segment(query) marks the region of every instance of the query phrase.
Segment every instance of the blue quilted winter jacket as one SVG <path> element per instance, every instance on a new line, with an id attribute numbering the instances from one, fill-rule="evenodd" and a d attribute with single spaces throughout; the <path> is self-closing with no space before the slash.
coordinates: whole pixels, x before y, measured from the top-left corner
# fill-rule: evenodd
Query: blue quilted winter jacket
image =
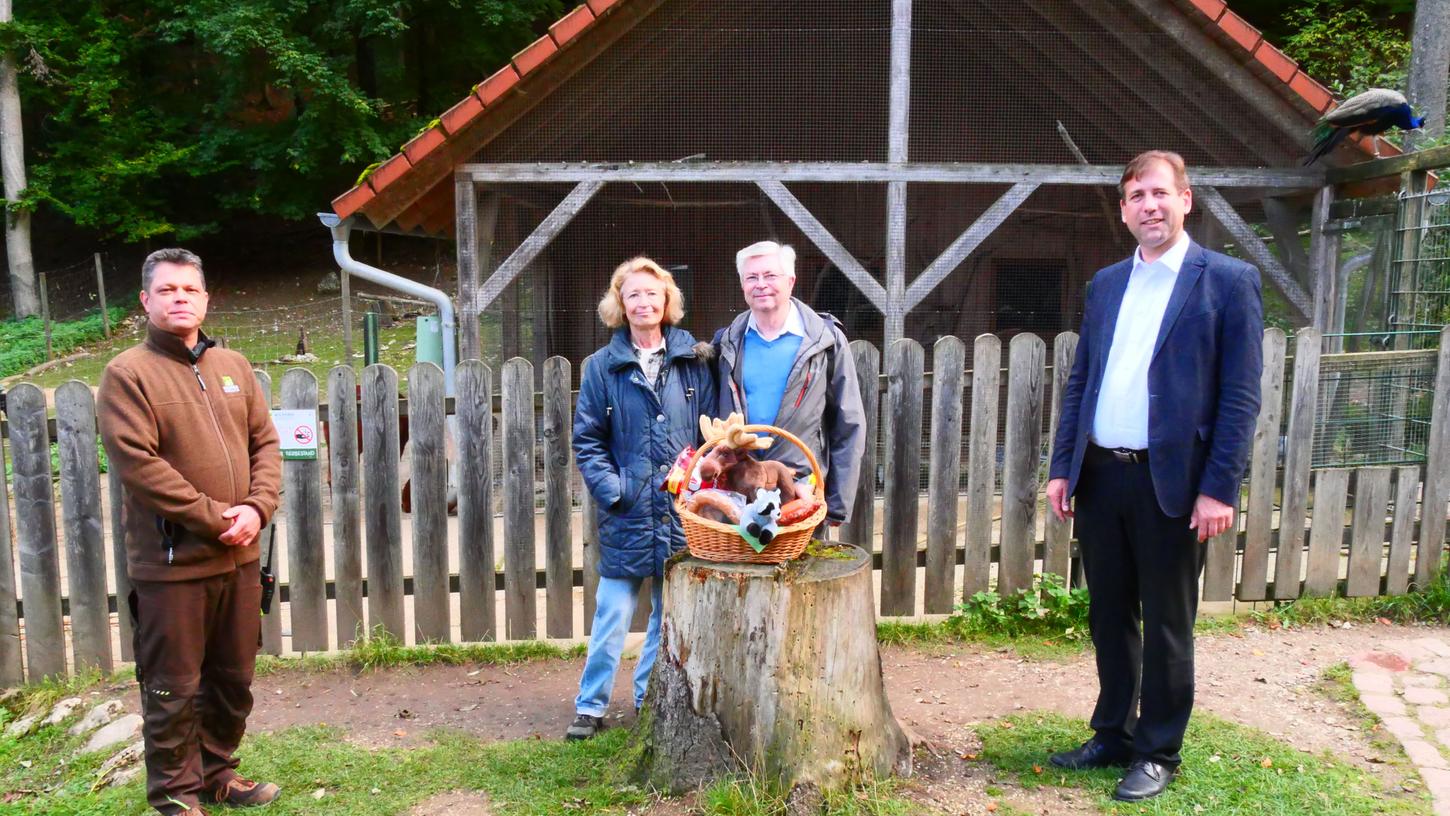
<path id="1" fill-rule="evenodd" d="M 708 362 L 697 354 L 694 337 L 682 329 L 665 327 L 666 357 L 656 388 L 651 388 L 637 362 L 627 329 L 617 330 L 609 344 L 586 360 L 574 419 L 573 448 L 584 483 L 596 503 L 600 542 L 599 573 L 610 578 L 662 576 L 665 560 L 684 545 L 683 529 L 672 503 L 673 495 L 661 489 L 678 453 L 685 447 L 700 445 L 698 416 L 711 413 L 716 403 L 715 383 Z"/>

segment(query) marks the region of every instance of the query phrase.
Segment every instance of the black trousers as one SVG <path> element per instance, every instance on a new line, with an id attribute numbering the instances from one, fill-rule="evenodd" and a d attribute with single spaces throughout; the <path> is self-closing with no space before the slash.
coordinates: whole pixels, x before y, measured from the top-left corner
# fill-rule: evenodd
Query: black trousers
<path id="1" fill-rule="evenodd" d="M 1159 508 L 1148 465 L 1097 460 L 1090 455 L 1083 466 L 1075 497 L 1075 531 L 1080 544 L 1090 597 L 1090 628 L 1095 650 L 1100 691 L 1091 722 L 1099 742 L 1175 768 L 1180 762 L 1179 752 L 1192 709 L 1194 688 L 1193 631 L 1199 596 L 1198 584 L 1206 548 L 1188 526 L 1189 517 L 1170 517 Z"/>
<path id="2" fill-rule="evenodd" d="M 167 582 L 134 581 L 131 597 L 137 677 L 140 684 L 148 802 L 162 814 L 179 813 L 200 803 L 234 777 L 238 761 L 235 755 L 254 701 L 250 690 L 260 638 L 260 562 L 253 561 L 223 575 L 189 581 Z"/>

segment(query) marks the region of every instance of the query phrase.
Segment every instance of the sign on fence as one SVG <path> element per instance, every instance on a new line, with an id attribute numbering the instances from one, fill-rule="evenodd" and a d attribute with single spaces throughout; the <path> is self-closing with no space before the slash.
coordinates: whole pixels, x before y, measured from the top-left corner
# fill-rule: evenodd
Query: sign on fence
<path id="1" fill-rule="evenodd" d="M 318 457 L 318 419 L 316 410 L 302 409 L 273 409 L 271 413 L 273 423 L 277 430 L 281 445 L 281 455 L 284 460 L 316 461 Z"/>

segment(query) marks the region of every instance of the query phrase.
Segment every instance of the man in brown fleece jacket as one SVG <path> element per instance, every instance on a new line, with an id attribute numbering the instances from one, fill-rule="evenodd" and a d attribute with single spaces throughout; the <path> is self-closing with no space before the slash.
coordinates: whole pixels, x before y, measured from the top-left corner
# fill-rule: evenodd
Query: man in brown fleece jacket
<path id="1" fill-rule="evenodd" d="M 250 688 L 260 637 L 259 532 L 276 509 L 281 468 L 278 437 L 248 361 L 238 353 L 217 347 L 200 330 L 209 302 L 200 258 L 185 249 L 162 249 L 149 255 L 143 264 L 141 302 L 148 316 L 146 341 L 111 360 L 103 374 L 98 397 L 99 422 L 106 451 L 125 488 L 124 522 L 128 572 L 134 587 L 128 600 L 134 623 L 136 674 L 141 687 L 148 802 L 163 814 L 202 814 L 202 800 L 239 805 L 263 805 L 278 797 L 277 785 L 249 781 L 237 774 L 235 753 L 253 704 Z"/>

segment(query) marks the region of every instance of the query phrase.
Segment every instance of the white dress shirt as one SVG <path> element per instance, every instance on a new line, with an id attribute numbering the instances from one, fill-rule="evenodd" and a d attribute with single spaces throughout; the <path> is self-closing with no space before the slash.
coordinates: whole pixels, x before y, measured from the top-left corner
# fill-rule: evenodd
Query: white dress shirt
<path id="1" fill-rule="evenodd" d="M 1142 261 L 1141 248 L 1134 252 L 1133 268 L 1121 302 L 1096 405 L 1091 434 L 1094 444 L 1108 448 L 1146 449 L 1149 445 L 1149 367 L 1161 324 L 1180 269 L 1191 242 L 1185 231 L 1171 248 L 1152 263 Z"/>

